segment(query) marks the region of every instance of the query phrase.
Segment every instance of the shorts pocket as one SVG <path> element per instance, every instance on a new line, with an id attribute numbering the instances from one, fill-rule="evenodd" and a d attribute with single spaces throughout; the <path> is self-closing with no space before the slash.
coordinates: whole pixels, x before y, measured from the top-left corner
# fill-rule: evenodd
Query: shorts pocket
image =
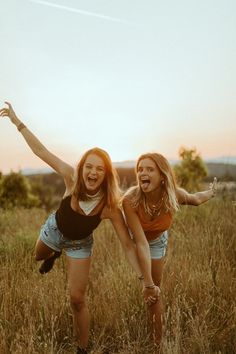
<path id="1" fill-rule="evenodd" d="M 167 245 L 168 241 L 168 233 L 166 232 L 164 232 L 161 238 L 161 242 L 163 245 Z"/>

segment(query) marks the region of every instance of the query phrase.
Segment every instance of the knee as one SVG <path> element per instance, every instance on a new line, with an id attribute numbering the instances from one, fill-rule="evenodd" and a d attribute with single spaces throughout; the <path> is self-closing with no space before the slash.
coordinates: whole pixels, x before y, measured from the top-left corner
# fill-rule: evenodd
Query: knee
<path id="1" fill-rule="evenodd" d="M 78 311 L 83 307 L 85 306 L 85 294 L 81 292 L 72 293 L 74 292 L 70 293 L 70 301 L 72 309 Z"/>
<path id="2" fill-rule="evenodd" d="M 44 260 L 44 258 L 43 258 L 41 254 L 40 256 L 40 254 L 36 252 L 34 258 L 37 262 L 38 261 Z"/>
<path id="3" fill-rule="evenodd" d="M 46 261 L 44 260 L 50 258 L 53 254 L 52 252 L 48 254 L 43 254 L 39 252 L 36 251 L 35 254 L 34 259 L 37 261 Z"/>

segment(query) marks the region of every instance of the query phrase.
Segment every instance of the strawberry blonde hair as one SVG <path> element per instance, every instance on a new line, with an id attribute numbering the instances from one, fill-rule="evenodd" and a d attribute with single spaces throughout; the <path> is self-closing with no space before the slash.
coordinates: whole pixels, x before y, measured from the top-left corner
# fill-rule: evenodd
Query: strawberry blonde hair
<path id="1" fill-rule="evenodd" d="M 176 190 L 177 186 L 174 174 L 170 165 L 166 158 L 162 155 L 158 153 L 147 153 L 140 156 L 137 161 L 135 170 L 137 175 L 139 165 L 142 160 L 148 158 L 152 160 L 155 164 L 159 170 L 162 176 L 164 182 L 163 185 L 164 191 L 163 196 L 164 200 L 163 201 L 164 207 L 168 210 L 173 212 L 179 209 L 179 204 L 176 195 Z M 126 192 L 125 196 L 129 197 L 130 200 L 133 207 L 136 207 L 141 204 L 146 206 L 145 199 L 145 194 L 142 190 L 139 183 L 138 178 L 137 179 L 137 185 L 132 187 Z M 149 213 L 150 215 L 150 211 L 145 209 Z"/>
<path id="2" fill-rule="evenodd" d="M 112 164 L 111 158 L 107 152 L 100 148 L 96 147 L 89 150 L 83 155 L 78 164 L 76 169 L 75 176 L 75 182 L 72 194 L 78 200 L 88 200 L 87 192 L 83 178 L 83 168 L 85 163 L 88 156 L 93 154 L 98 156 L 103 160 L 105 167 L 105 174 L 104 179 L 101 185 L 101 189 L 104 194 L 104 200 L 106 205 L 110 208 L 116 207 L 119 203 L 120 195 L 119 182 L 117 173 Z"/>

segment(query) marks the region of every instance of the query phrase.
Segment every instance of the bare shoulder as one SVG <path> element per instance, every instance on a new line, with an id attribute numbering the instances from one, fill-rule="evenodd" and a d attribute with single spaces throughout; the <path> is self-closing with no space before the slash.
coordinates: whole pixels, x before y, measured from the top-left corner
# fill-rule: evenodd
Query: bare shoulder
<path id="1" fill-rule="evenodd" d="M 129 214 L 136 214 L 137 212 L 137 207 L 133 205 L 133 203 L 130 196 L 128 196 L 124 198 L 123 201 L 122 205 L 125 213 L 126 215 Z"/>
<path id="2" fill-rule="evenodd" d="M 131 204 L 131 200 L 130 196 L 127 195 L 123 197 L 122 202 L 122 206 L 132 205 Z"/>

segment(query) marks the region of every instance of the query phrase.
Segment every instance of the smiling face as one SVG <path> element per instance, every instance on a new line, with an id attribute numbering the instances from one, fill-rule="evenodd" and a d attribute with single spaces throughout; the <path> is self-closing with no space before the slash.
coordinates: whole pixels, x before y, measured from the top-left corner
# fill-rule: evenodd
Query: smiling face
<path id="1" fill-rule="evenodd" d="M 101 186 L 101 185 L 104 180 L 106 171 L 105 166 L 105 164 L 102 158 L 97 155 L 92 153 L 88 155 L 84 163 L 82 173 L 84 183 L 87 190 L 88 194 L 96 194 Z"/>
<path id="2" fill-rule="evenodd" d="M 137 168 L 137 175 L 139 183 L 140 186 L 143 192 L 146 193 L 152 192 L 160 187 L 163 179 L 163 177 L 159 169 L 155 163 L 151 158 L 144 158 L 139 161 Z"/>

